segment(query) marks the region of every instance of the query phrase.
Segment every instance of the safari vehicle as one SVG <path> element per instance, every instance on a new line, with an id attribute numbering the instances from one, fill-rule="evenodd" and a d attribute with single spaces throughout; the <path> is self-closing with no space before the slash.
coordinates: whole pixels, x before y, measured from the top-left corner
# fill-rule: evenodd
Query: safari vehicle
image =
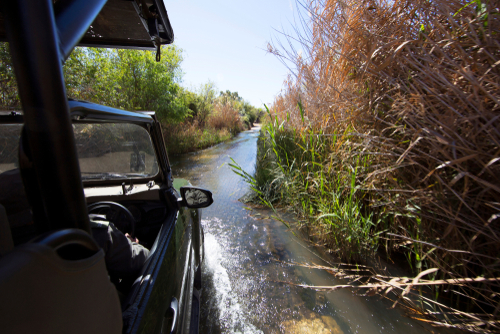
<path id="1" fill-rule="evenodd" d="M 3 333 L 198 333 L 201 280 L 201 266 L 203 259 L 203 231 L 200 219 L 200 208 L 209 206 L 213 201 L 210 191 L 192 187 L 186 180 L 173 180 L 160 126 L 153 112 L 129 112 L 82 101 L 69 101 L 65 93 L 62 64 L 76 45 L 126 48 L 153 49 L 173 41 L 173 35 L 163 0 L 19 0 L 1 2 L 0 38 L 9 42 L 23 111 L 0 113 L 0 174 L 19 172 L 26 200 L 8 192 L 4 194 L 15 207 L 29 203 L 28 215 L 10 215 L 13 208 L 0 206 L 0 328 Z M 129 281 L 108 274 L 105 264 L 105 255 L 91 235 L 89 213 L 114 223 L 123 232 L 137 237 L 151 252 L 138 276 Z M 4 187 L 0 192 L 12 191 Z"/>

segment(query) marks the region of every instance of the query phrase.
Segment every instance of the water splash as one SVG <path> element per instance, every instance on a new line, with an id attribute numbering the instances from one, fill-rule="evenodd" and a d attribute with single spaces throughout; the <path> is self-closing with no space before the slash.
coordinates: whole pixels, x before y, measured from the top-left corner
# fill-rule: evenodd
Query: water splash
<path id="1" fill-rule="evenodd" d="M 227 270 L 222 264 L 228 261 L 227 254 L 219 243 L 214 235 L 207 233 L 205 235 L 205 254 L 204 273 L 214 288 L 212 300 L 218 311 L 218 321 L 221 328 L 228 332 L 235 333 L 263 333 L 259 330 L 255 326 L 250 323 L 246 316 L 249 312 L 245 310 L 239 300 L 228 274 Z M 205 224 L 210 224 L 210 222 L 205 222 Z"/>

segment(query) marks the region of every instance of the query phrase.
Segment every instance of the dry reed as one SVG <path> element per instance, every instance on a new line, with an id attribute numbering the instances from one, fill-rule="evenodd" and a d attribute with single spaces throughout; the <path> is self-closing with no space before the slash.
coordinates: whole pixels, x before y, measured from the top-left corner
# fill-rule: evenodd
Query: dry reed
<path id="1" fill-rule="evenodd" d="M 233 107 L 233 101 L 224 102 L 218 101 L 214 105 L 214 112 L 209 116 L 208 121 L 208 125 L 213 128 L 219 130 L 225 128 L 231 133 L 235 134 L 243 130 L 244 128 L 237 109 Z"/>
<path id="2" fill-rule="evenodd" d="M 443 311 L 444 317 L 440 323 L 473 331 L 500 332 L 500 280 L 500 158 L 500 1 L 414 0 L 401 1 L 367 0 L 314 0 L 303 4 L 311 17 L 302 20 L 293 43 L 269 45 L 269 51 L 294 64 L 293 73 L 286 82 L 284 91 L 274 102 L 271 112 L 285 121 L 284 128 L 342 134 L 330 149 L 330 158 L 323 163 L 326 177 L 344 169 L 341 165 L 357 156 L 370 156 L 371 165 L 356 174 L 356 185 L 363 193 L 362 198 L 380 218 L 390 222 L 384 226 L 392 232 L 385 237 L 388 250 L 403 249 L 408 252 L 410 262 L 419 274 L 425 273 L 432 280 L 461 282 L 449 288 L 443 283 L 441 288 L 431 288 L 435 297 L 445 295 L 449 307 L 459 310 L 454 316 Z M 462 316 L 462 311 L 481 315 L 473 318 Z M 304 108 L 304 118 L 296 106 L 300 100 Z M 437 313 L 441 307 L 434 301 Z M 301 50 L 293 48 L 299 42 Z"/>
<path id="3" fill-rule="evenodd" d="M 182 123 L 174 124 L 163 122 L 162 125 L 165 142 L 169 155 L 176 155 L 195 151 L 209 147 L 229 139 L 234 135 L 229 132 L 227 128 L 217 129 L 200 125 L 199 121 L 195 120 L 193 122 L 187 121 Z"/>

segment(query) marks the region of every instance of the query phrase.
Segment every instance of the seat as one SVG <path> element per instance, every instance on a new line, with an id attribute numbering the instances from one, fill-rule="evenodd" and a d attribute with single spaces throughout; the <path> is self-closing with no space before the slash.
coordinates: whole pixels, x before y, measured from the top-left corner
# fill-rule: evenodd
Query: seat
<path id="1" fill-rule="evenodd" d="M 3 333 L 41 333 L 122 333 L 122 321 L 121 310 L 117 292 L 108 277 L 104 261 L 104 253 L 97 245 L 89 234 L 79 229 L 67 229 L 48 233 L 31 242 L 18 246 L 0 259 L 0 294 L 1 298 L 0 309 L 0 327 Z"/>

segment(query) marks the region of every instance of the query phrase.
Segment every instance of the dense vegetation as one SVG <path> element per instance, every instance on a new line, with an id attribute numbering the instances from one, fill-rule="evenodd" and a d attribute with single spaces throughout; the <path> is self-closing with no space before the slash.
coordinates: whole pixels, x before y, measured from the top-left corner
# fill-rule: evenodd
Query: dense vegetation
<path id="1" fill-rule="evenodd" d="M 183 105 L 189 107 L 189 115 L 182 123 L 168 122 L 163 122 L 166 141 L 169 148 L 169 153 L 175 154 L 192 151 L 213 145 L 220 142 L 231 138 L 245 128 L 250 129 L 254 122 L 259 121 L 263 113 L 262 109 L 258 109 L 242 99 L 237 92 L 221 91 L 218 94 L 214 83 L 208 82 L 200 87 L 195 91 L 183 90 L 180 96 Z"/>
<path id="2" fill-rule="evenodd" d="M 182 76 L 182 51 L 175 46 L 163 47 L 161 61 L 156 63 L 154 53 L 149 51 L 88 48 L 76 48 L 63 66 L 68 98 L 84 100 L 127 110 L 148 110 L 155 111 L 163 125 L 167 147 L 170 153 L 182 153 L 210 146 L 232 137 L 245 128 L 249 128 L 260 116 L 262 111 L 244 100 L 235 92 L 226 91 L 218 93 L 213 83 L 207 83 L 194 92 L 181 86 Z M 7 44 L 0 43 L 0 106 L 5 109 L 20 109 L 20 103 Z"/>
<path id="3" fill-rule="evenodd" d="M 418 314 L 418 318 L 437 324 L 478 332 L 500 332 L 500 65 L 500 17 L 498 1 L 422 0 L 385 1 L 313 0 L 304 5 L 309 13 L 288 43 L 269 46 L 269 51 L 295 66 L 294 74 L 285 82 L 285 91 L 273 103 L 259 145 L 260 154 L 255 178 L 238 170 L 253 186 L 259 199 L 270 206 L 284 206 L 296 211 L 300 218 L 314 230 L 329 248 L 345 260 L 359 262 L 382 250 L 390 260 L 404 253 L 417 279 L 364 276 L 361 281 L 380 285 L 379 291 L 398 291 L 400 300 L 408 303 Z M 405 297 L 413 293 L 420 294 L 418 304 Z M 366 284 L 375 292 L 378 286 Z"/>

